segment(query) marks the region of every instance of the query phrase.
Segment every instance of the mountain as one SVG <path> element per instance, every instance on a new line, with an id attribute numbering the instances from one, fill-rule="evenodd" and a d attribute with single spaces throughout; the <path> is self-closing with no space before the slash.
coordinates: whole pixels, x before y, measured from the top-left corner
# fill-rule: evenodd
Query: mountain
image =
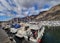
<path id="1" fill-rule="evenodd" d="M 22 20 L 30 20 L 43 21 L 49 21 L 54 20 L 52 21 L 60 20 L 60 4 L 58 5 L 57 5 L 53 7 L 47 11 L 40 12 L 38 15 L 27 16 L 27 17 L 22 18 Z"/>
<path id="2" fill-rule="evenodd" d="M 17 22 L 18 19 L 19 23 L 21 21 L 30 21 L 28 20 L 33 21 L 55 21 L 60 20 L 60 4 L 58 5 L 57 5 L 53 7 L 47 11 L 40 12 L 39 14 L 35 15 L 29 16 L 22 18 L 13 18 L 11 21 L 10 19 L 10 23 L 12 21 L 13 22 Z M 9 24 L 9 21 L 8 22 Z"/>

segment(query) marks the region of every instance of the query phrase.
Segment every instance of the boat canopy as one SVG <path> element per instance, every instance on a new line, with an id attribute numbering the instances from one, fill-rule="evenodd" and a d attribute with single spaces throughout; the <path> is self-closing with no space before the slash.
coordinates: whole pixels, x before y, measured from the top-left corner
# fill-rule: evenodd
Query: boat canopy
<path id="1" fill-rule="evenodd" d="M 21 27 L 22 26 L 18 24 L 14 24 L 13 23 L 12 28 L 16 28 L 16 29 Z"/>

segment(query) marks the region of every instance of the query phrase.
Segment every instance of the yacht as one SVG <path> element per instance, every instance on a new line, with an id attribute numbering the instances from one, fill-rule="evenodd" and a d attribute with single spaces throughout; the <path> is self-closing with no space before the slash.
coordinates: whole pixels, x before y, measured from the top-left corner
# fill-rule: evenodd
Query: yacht
<path id="1" fill-rule="evenodd" d="M 23 25 L 17 32 L 16 36 L 20 38 L 23 38 L 27 41 L 34 43 L 40 43 L 44 33 L 45 28 L 44 27 L 44 26 L 39 27 L 39 22 L 38 24 L 36 23 L 37 24 L 33 23 L 29 22 L 31 23 L 26 23 L 24 27 Z M 26 25 L 27 24 L 29 25 Z"/>

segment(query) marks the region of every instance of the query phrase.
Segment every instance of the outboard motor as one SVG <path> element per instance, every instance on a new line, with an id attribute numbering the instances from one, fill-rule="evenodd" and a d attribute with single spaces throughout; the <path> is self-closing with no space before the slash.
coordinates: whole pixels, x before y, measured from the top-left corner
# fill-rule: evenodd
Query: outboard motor
<path id="1" fill-rule="evenodd" d="M 30 26 L 25 26 L 25 30 L 27 30 L 29 27 Z"/>

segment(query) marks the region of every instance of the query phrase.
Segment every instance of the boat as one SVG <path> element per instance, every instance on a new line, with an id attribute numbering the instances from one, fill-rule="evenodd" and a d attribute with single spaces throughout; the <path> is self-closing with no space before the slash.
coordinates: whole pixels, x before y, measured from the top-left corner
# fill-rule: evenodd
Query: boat
<path id="1" fill-rule="evenodd" d="M 11 33 L 16 33 L 21 26 L 22 25 L 16 24 L 12 24 L 10 30 Z"/>
<path id="2" fill-rule="evenodd" d="M 18 30 L 16 36 L 20 38 L 23 38 L 27 41 L 34 43 L 40 43 L 44 33 L 45 28 L 43 27 L 45 26 L 38 27 L 40 26 L 36 23 L 37 24 L 33 23 L 25 23 L 29 25 L 22 26 L 21 29 Z"/>

